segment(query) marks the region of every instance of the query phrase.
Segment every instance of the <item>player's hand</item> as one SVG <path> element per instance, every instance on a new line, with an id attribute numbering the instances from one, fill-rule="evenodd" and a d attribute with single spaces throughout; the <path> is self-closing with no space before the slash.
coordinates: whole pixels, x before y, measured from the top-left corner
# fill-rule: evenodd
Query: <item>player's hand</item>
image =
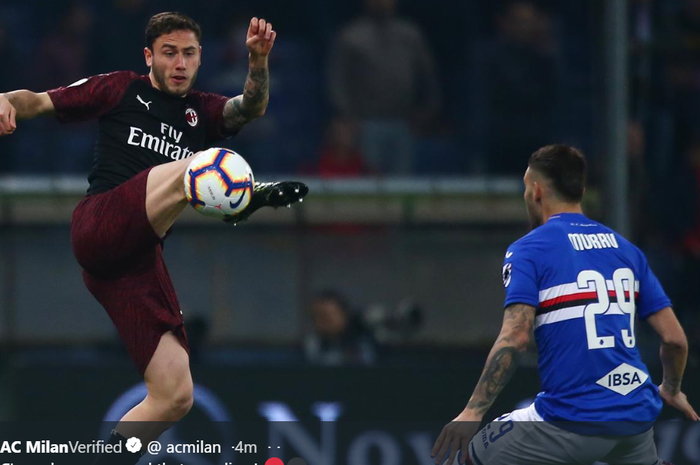
<path id="1" fill-rule="evenodd" d="M 684 413 L 687 418 L 693 421 L 700 421 L 700 418 L 688 401 L 686 395 L 681 391 L 674 393 L 666 388 L 664 384 L 659 385 L 659 393 L 666 404 L 677 409 L 683 413 Z"/>
<path id="2" fill-rule="evenodd" d="M 431 457 L 435 458 L 435 462 L 437 465 L 441 464 L 449 449 L 450 453 L 448 460 L 444 463 L 451 465 L 454 463 L 455 458 L 460 450 L 462 451 L 459 458 L 459 463 L 462 464 L 466 463 L 468 451 L 468 446 L 472 438 L 479 429 L 481 418 L 471 417 L 464 412 L 444 427 L 435 443 L 431 452 Z"/>
<path id="3" fill-rule="evenodd" d="M 254 57 L 267 57 L 272 49 L 276 36 L 276 32 L 272 28 L 272 24 L 267 22 L 265 19 L 259 19 L 257 17 L 252 18 L 247 32 L 246 45 L 250 53 Z"/>
<path id="4" fill-rule="evenodd" d="M 14 107 L 9 101 L 5 95 L 0 94 L 0 136 L 8 135 L 13 133 L 16 129 L 16 110 Z"/>

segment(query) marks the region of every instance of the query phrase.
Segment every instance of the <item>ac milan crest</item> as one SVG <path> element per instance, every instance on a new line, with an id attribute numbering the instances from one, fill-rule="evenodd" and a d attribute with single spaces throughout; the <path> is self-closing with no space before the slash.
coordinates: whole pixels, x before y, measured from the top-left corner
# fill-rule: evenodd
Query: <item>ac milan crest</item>
<path id="1" fill-rule="evenodd" d="M 193 109 L 191 108 L 187 108 L 186 111 L 186 119 L 189 125 L 193 127 L 195 127 L 198 123 L 198 116 L 197 112 Z"/>

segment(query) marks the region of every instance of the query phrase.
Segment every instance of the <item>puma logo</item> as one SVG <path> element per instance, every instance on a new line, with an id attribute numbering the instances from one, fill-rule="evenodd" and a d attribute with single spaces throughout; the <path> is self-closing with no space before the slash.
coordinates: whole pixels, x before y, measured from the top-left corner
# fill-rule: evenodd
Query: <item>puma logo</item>
<path id="1" fill-rule="evenodd" d="M 147 110 L 151 110 L 150 109 L 149 105 L 153 102 L 152 101 L 146 102 L 139 96 L 141 95 L 137 95 L 137 100 L 144 105 L 147 109 Z"/>

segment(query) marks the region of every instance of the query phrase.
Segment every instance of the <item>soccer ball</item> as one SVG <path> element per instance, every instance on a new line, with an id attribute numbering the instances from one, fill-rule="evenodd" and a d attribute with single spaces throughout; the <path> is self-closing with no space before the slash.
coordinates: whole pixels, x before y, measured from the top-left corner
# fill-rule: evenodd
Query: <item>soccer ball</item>
<path id="1" fill-rule="evenodd" d="M 221 218 L 227 215 L 232 215 L 242 212 L 249 204 L 253 194 L 254 180 L 252 170 L 246 161 L 236 152 L 222 148 L 210 148 L 196 155 L 190 163 L 186 171 L 184 178 L 185 193 L 188 201 L 197 211 L 207 216 Z"/>

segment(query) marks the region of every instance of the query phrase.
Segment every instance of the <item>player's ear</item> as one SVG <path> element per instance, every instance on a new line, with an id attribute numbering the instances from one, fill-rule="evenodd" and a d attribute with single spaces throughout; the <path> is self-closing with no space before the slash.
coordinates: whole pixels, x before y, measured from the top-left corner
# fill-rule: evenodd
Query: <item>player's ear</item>
<path id="1" fill-rule="evenodd" d="M 200 58 L 199 62 L 199 66 L 201 66 L 202 62 L 202 49 L 203 51 L 201 44 L 199 47 Z"/>
<path id="2" fill-rule="evenodd" d="M 533 186 L 533 200 L 537 203 L 541 203 L 543 191 L 542 184 L 536 181 L 534 181 Z"/>
<path id="3" fill-rule="evenodd" d="M 153 54 L 149 47 L 145 47 L 143 51 L 144 53 L 145 61 L 148 67 L 152 67 Z"/>

